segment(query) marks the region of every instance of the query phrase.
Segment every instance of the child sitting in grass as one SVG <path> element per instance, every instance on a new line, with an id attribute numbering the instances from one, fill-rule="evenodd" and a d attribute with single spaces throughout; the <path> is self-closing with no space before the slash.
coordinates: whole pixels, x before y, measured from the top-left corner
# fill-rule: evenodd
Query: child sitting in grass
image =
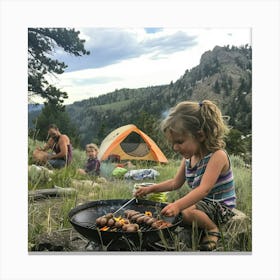
<path id="1" fill-rule="evenodd" d="M 172 146 L 173 150 L 182 156 L 181 164 L 177 173 L 174 178 L 163 182 L 137 189 L 135 196 L 142 196 L 151 193 L 170 191 L 182 187 L 186 181 L 192 190 L 181 198 L 169 204 L 162 210 L 162 214 L 168 216 L 177 216 L 181 211 L 185 223 L 191 225 L 195 222 L 205 233 L 200 244 L 199 249 L 203 251 L 211 251 L 216 249 L 217 241 L 221 236 L 219 229 L 220 225 L 227 222 L 234 215 L 232 211 L 236 204 L 236 196 L 231 163 L 225 148 L 224 138 L 229 129 L 224 122 L 221 112 L 215 104 L 205 99 L 203 102 L 192 102 L 188 101 L 179 103 L 176 107 L 171 110 L 168 116 L 162 123 L 162 129 Z"/>
<path id="2" fill-rule="evenodd" d="M 92 143 L 86 145 L 86 154 L 88 158 L 84 169 L 78 169 L 78 172 L 83 175 L 99 176 L 100 174 L 100 162 L 97 158 L 98 152 L 99 150 L 97 145 Z"/>

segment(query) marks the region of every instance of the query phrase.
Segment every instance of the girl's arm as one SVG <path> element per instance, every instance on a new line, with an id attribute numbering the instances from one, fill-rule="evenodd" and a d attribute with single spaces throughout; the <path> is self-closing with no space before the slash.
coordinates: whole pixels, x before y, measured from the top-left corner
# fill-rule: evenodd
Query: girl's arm
<path id="1" fill-rule="evenodd" d="M 183 158 L 181 162 L 180 166 L 174 178 L 169 180 L 163 181 L 163 182 L 146 187 L 140 187 L 136 190 L 135 195 L 136 197 L 141 196 L 143 196 L 147 194 L 152 193 L 162 192 L 175 190 L 181 187 L 185 182 L 185 168 L 186 160 Z"/>
<path id="2" fill-rule="evenodd" d="M 183 197 L 172 203 L 168 205 L 163 209 L 161 213 L 167 216 L 175 216 L 179 214 L 183 210 L 193 205 L 205 197 L 211 190 L 215 184 L 220 174 L 226 172 L 229 167 L 229 162 L 228 158 L 226 154 L 223 150 L 217 150 L 212 156 L 208 163 L 204 174 L 201 181 L 201 184 L 196 188 L 187 194 Z"/>

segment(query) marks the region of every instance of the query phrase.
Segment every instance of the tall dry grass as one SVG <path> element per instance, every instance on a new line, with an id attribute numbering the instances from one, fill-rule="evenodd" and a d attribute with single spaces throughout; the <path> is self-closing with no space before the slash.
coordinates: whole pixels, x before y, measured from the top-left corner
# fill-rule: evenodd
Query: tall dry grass
<path id="1" fill-rule="evenodd" d="M 59 198 L 48 199 L 40 202 L 30 198 L 28 206 L 28 235 L 29 249 L 33 246 L 36 241 L 36 237 L 43 233 L 49 233 L 53 231 L 71 228 L 68 218 L 68 214 L 71 209 L 79 204 L 94 200 L 117 199 L 124 199 L 131 198 L 133 189 L 135 182 L 121 179 L 115 179 L 110 176 L 110 168 L 102 169 L 107 178 L 106 182 L 97 179 L 79 175 L 76 169 L 83 167 L 86 159 L 84 151 L 78 150 L 73 150 L 73 164 L 66 168 L 59 170 L 55 170 L 51 173 L 38 173 L 36 169 L 29 168 L 28 175 L 28 189 L 33 190 L 58 186 L 63 188 L 70 187 L 76 188 L 77 192 L 71 196 L 66 196 Z M 236 189 L 238 200 L 237 207 L 249 217 L 249 221 L 247 231 L 240 240 L 240 244 L 225 245 L 222 250 L 226 251 L 238 250 L 241 251 L 251 251 L 252 248 L 251 239 L 252 188 L 251 168 L 246 167 L 244 161 L 239 157 L 235 156 L 231 156 L 236 185 Z M 146 164 L 136 163 L 136 168 L 154 168 L 158 170 L 160 175 L 155 181 L 162 181 L 174 176 L 181 162 L 174 160 L 165 165 L 155 165 L 150 163 Z M 177 191 L 168 193 L 168 201 L 171 202 L 182 196 L 190 190 L 185 185 Z M 32 166 L 32 152 L 36 146 L 43 143 L 30 139 L 28 147 L 28 151 L 29 165 Z M 78 186 L 73 185 L 73 180 L 92 180 L 92 186 Z"/>

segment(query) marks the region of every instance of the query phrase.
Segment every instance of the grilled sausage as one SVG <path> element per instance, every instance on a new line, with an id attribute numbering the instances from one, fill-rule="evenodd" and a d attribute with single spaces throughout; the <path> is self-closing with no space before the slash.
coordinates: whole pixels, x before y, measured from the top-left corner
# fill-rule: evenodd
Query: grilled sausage
<path id="1" fill-rule="evenodd" d="M 122 230 L 125 231 L 126 231 L 129 225 L 130 224 L 125 224 L 122 226 Z"/>
<path id="2" fill-rule="evenodd" d="M 111 218 L 107 221 L 107 226 L 110 227 L 111 227 L 115 224 L 115 220 Z"/>
<path id="3" fill-rule="evenodd" d="M 125 210 L 124 213 L 126 215 L 131 213 L 135 213 L 138 211 L 129 209 L 127 210 Z"/>
<path id="4" fill-rule="evenodd" d="M 154 222 L 151 226 L 152 228 L 156 228 L 157 229 L 163 224 L 163 220 L 158 220 Z"/>
<path id="5" fill-rule="evenodd" d="M 98 217 L 96 220 L 96 225 L 100 225 L 100 222 L 102 217 Z"/>
<path id="6" fill-rule="evenodd" d="M 136 210 L 128 209 L 124 211 L 124 214 L 127 215 L 129 213 L 134 212 L 138 212 Z"/>
<path id="7" fill-rule="evenodd" d="M 145 214 L 140 214 L 142 213 L 134 215 L 130 218 L 131 221 L 135 221 L 140 217 L 144 215 Z"/>
<path id="8" fill-rule="evenodd" d="M 151 225 L 153 229 L 154 228 L 157 229 L 161 229 L 171 226 L 172 224 L 168 222 L 162 220 L 158 220 Z"/>
<path id="9" fill-rule="evenodd" d="M 105 216 L 105 218 L 109 219 L 113 218 L 113 213 L 107 213 Z"/>
<path id="10" fill-rule="evenodd" d="M 148 216 L 143 215 L 138 218 L 136 220 L 137 223 L 140 224 L 144 222 L 144 219 Z"/>
<path id="11" fill-rule="evenodd" d="M 148 223 L 146 222 L 152 218 L 149 216 L 145 216 L 143 220 L 143 223 Z"/>
<path id="12" fill-rule="evenodd" d="M 117 220 L 123 225 L 124 224 L 128 224 L 131 222 L 126 218 L 121 218 L 121 220 Z"/>
<path id="13" fill-rule="evenodd" d="M 140 212 L 133 210 L 126 210 L 124 213 L 127 218 L 130 219 L 133 215 L 140 214 Z"/>
<path id="14" fill-rule="evenodd" d="M 168 222 L 163 222 L 158 228 L 158 229 L 162 229 L 172 226 L 172 224 Z"/>
<path id="15" fill-rule="evenodd" d="M 155 222 L 158 220 L 155 218 L 148 218 L 150 219 L 146 221 L 146 223 L 149 227 L 150 226 Z"/>
<path id="16" fill-rule="evenodd" d="M 105 217 L 101 217 L 100 220 L 99 224 L 101 225 L 99 226 L 103 226 L 102 227 L 106 225 L 107 223 L 107 219 Z"/>
<path id="17" fill-rule="evenodd" d="M 135 232 L 139 230 L 139 225 L 137 224 L 129 224 L 126 229 L 127 232 Z"/>
<path id="18" fill-rule="evenodd" d="M 115 221 L 115 227 L 117 228 L 121 228 L 122 226 L 122 222 L 121 224 L 118 220 L 116 223 Z"/>
<path id="19" fill-rule="evenodd" d="M 139 231 L 139 225 L 138 224 L 134 224 L 134 225 L 137 231 L 138 229 Z"/>
<path id="20" fill-rule="evenodd" d="M 126 230 L 128 232 L 136 232 L 136 230 L 134 226 L 128 226 Z"/>

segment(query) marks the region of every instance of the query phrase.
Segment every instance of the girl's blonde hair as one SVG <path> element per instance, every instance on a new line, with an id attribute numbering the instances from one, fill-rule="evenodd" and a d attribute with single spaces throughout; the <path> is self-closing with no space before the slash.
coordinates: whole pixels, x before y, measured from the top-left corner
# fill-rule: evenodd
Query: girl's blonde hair
<path id="1" fill-rule="evenodd" d="M 212 152 L 225 147 L 224 139 L 229 130 L 227 126 L 224 121 L 222 114 L 219 108 L 212 102 L 208 100 L 203 100 L 205 101 L 199 102 L 185 101 L 178 104 L 170 110 L 169 114 L 166 119 L 162 121 L 161 126 L 162 131 L 166 134 L 168 138 L 172 137 L 172 131 L 182 136 L 190 134 L 196 138 L 200 135 L 199 133 L 203 132 L 205 139 L 203 144 L 207 150 Z"/>
<path id="2" fill-rule="evenodd" d="M 88 144 L 87 144 L 85 149 L 87 150 L 85 151 L 90 150 L 94 150 L 98 152 L 99 150 L 97 145 L 92 143 Z"/>

